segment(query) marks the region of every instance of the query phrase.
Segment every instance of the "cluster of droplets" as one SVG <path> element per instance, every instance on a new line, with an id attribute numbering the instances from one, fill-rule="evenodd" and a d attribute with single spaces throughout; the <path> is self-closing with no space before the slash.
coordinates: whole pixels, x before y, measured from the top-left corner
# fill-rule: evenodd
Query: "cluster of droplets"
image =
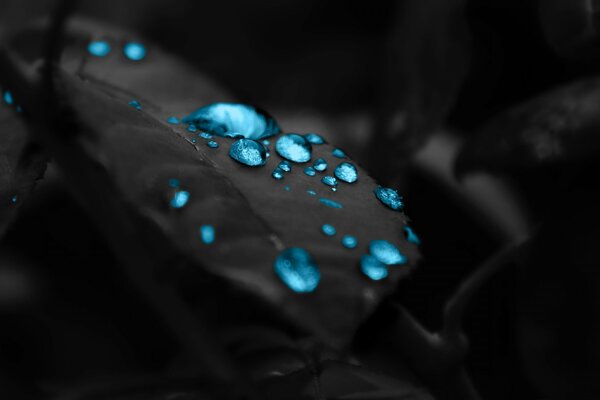
<path id="1" fill-rule="evenodd" d="M 123 45 L 123 55 L 128 59 L 132 61 L 139 61 L 143 60 L 146 56 L 147 51 L 145 46 L 141 43 L 137 42 L 128 42 Z M 112 46 L 108 41 L 104 40 L 96 40 L 89 43 L 87 49 L 90 54 L 96 57 L 105 57 L 109 55 L 112 50 Z"/>

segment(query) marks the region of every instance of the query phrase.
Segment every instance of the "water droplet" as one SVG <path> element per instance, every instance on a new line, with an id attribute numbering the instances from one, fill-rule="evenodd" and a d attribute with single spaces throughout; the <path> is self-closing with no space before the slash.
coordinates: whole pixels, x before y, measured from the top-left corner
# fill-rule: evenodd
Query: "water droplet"
<path id="1" fill-rule="evenodd" d="M 190 195 L 189 192 L 185 191 L 176 191 L 173 196 L 170 203 L 173 208 L 180 208 L 184 207 L 187 203 L 189 199 Z"/>
<path id="2" fill-rule="evenodd" d="M 318 286 L 320 279 L 320 273 L 319 269 L 308 252 L 301 248 L 288 248 L 281 252 L 275 261 L 274 267 L 275 271 L 281 280 L 291 289 L 296 292 L 305 293 L 314 291 Z"/>
<path id="3" fill-rule="evenodd" d="M 15 109 L 17 113 L 18 111 L 19 113 L 23 111 L 22 107 L 19 105 L 17 105 Z"/>
<path id="4" fill-rule="evenodd" d="M 241 163 L 252 167 L 265 165 L 266 161 L 266 148 L 260 143 L 250 139 L 239 139 L 231 145 L 229 153 L 230 157 Z"/>
<path id="5" fill-rule="evenodd" d="M 175 125 L 180 123 L 180 120 L 177 118 L 173 116 L 169 117 L 168 117 L 166 121 L 167 123 Z"/>
<path id="6" fill-rule="evenodd" d="M 309 166 L 304 169 L 304 173 L 308 176 L 312 176 L 311 177 L 316 175 L 316 172 L 314 168 Z"/>
<path id="7" fill-rule="evenodd" d="M 130 42 L 125 44 L 123 51 L 127 58 L 133 61 L 139 61 L 145 58 L 146 54 L 146 49 L 144 45 L 140 43 L 136 42 Z"/>
<path id="8" fill-rule="evenodd" d="M 199 229 L 201 241 L 205 244 L 211 244 L 214 242 L 215 238 L 215 230 L 213 226 L 211 225 L 202 225 Z"/>
<path id="9" fill-rule="evenodd" d="M 369 246 L 370 253 L 381 262 L 387 265 L 397 265 L 406 263 L 407 259 L 400 251 L 396 246 L 389 242 L 385 240 L 372 240 Z"/>
<path id="10" fill-rule="evenodd" d="M 192 133 L 195 133 L 197 130 L 196 126 L 192 124 L 190 124 L 189 126 L 188 124 L 187 131 L 188 131 Z"/>
<path id="11" fill-rule="evenodd" d="M 196 138 L 192 138 L 190 139 L 191 143 L 195 143 L 194 144 L 197 142 Z"/>
<path id="12" fill-rule="evenodd" d="M 93 41 L 88 44 L 88 52 L 94 56 L 101 57 L 108 55 L 111 50 L 111 47 L 109 43 L 105 41 Z"/>
<path id="13" fill-rule="evenodd" d="M 329 224 L 326 224 L 322 225 L 321 229 L 324 234 L 328 236 L 333 236 L 336 234 L 336 230 L 335 227 Z"/>
<path id="14" fill-rule="evenodd" d="M 394 210 L 402 210 L 404 206 L 402 197 L 401 197 L 396 190 L 389 188 L 379 187 L 373 191 L 377 198 L 385 205 L 390 208 Z"/>
<path id="15" fill-rule="evenodd" d="M 349 249 L 353 249 L 357 247 L 358 243 L 358 240 L 353 236 L 349 235 L 345 235 L 342 239 L 342 245 L 347 248 Z"/>
<path id="16" fill-rule="evenodd" d="M 285 172 L 290 172 L 292 168 L 290 163 L 289 162 L 284 160 L 285 161 L 280 162 L 278 166 L 278 168 Z"/>
<path id="17" fill-rule="evenodd" d="M 284 190 L 289 191 L 291 190 L 289 186 L 285 186 L 284 189 Z"/>
<path id="18" fill-rule="evenodd" d="M 207 142 L 207 146 L 214 149 L 219 147 L 219 146 L 218 142 L 211 140 Z"/>
<path id="19" fill-rule="evenodd" d="M 287 134 L 280 137 L 276 142 L 275 149 L 280 156 L 288 160 L 299 163 L 308 162 L 311 158 L 312 152 L 312 148 L 309 142 L 303 137 L 297 134 Z"/>
<path id="20" fill-rule="evenodd" d="M 272 173 L 272 177 L 275 179 L 280 180 L 284 178 L 284 171 L 277 167 Z"/>
<path id="21" fill-rule="evenodd" d="M 13 95 L 12 94 L 9 90 L 5 90 L 3 94 L 3 99 L 6 104 L 11 105 L 14 103 Z"/>
<path id="22" fill-rule="evenodd" d="M 11 203 L 14 204 L 16 204 L 18 201 L 18 197 L 19 196 L 15 195 L 11 198 Z"/>
<path id="23" fill-rule="evenodd" d="M 341 149 L 337 148 L 336 148 L 332 151 L 332 155 L 338 158 L 345 158 L 346 156 L 346 155 Z"/>
<path id="24" fill-rule="evenodd" d="M 173 187 L 174 188 L 178 188 L 180 185 L 180 181 L 178 179 L 172 178 L 173 179 L 169 179 L 169 186 Z"/>
<path id="25" fill-rule="evenodd" d="M 320 145 L 325 143 L 325 140 L 320 135 L 313 133 L 309 133 L 304 135 L 304 137 L 312 144 Z"/>
<path id="26" fill-rule="evenodd" d="M 238 135 L 243 138 L 256 140 L 275 135 L 281 131 L 276 121 L 266 113 L 248 105 L 232 103 L 215 103 L 198 109 L 182 120 L 187 123 L 192 123 L 200 129 L 208 132 L 214 135 L 226 137 L 234 137 Z"/>
<path id="27" fill-rule="evenodd" d="M 331 187 L 331 191 L 334 192 L 338 191 L 337 190 L 337 187 L 333 186 L 335 187 Z"/>
<path id="28" fill-rule="evenodd" d="M 141 110 L 142 108 L 141 104 L 136 100 L 132 100 L 127 104 L 133 107 L 138 110 Z"/>
<path id="29" fill-rule="evenodd" d="M 370 255 L 362 255 L 360 263 L 361 270 L 366 276 L 375 281 L 385 279 L 388 275 L 388 270 L 386 265 L 381 262 L 376 258 Z"/>
<path id="30" fill-rule="evenodd" d="M 198 135 L 198 136 L 204 139 L 211 139 L 213 136 L 211 134 L 204 132 L 203 132 Z"/>
<path id="31" fill-rule="evenodd" d="M 407 241 L 414 244 L 419 245 L 421 244 L 421 242 L 419 238 L 414 231 L 410 227 L 406 226 L 405 225 L 404 229 L 406 236 Z"/>
<path id="32" fill-rule="evenodd" d="M 334 175 L 339 179 L 347 183 L 355 183 L 358 179 L 358 172 L 356 168 L 352 163 L 344 162 L 340 164 L 335 168 Z"/>
<path id="33" fill-rule="evenodd" d="M 314 162 L 313 166 L 316 171 L 322 172 L 322 171 L 326 170 L 327 166 L 327 162 L 323 158 L 319 158 Z"/>
<path id="34" fill-rule="evenodd" d="M 331 186 L 333 187 L 337 185 L 338 183 L 336 178 L 328 175 L 329 176 L 325 176 L 320 180 L 326 185 Z"/>
<path id="35" fill-rule="evenodd" d="M 317 194 L 316 191 L 312 190 L 308 189 L 310 190 L 307 190 L 307 193 L 312 196 L 315 196 Z"/>
<path id="36" fill-rule="evenodd" d="M 270 145 L 270 141 L 268 140 L 263 140 L 262 143 L 264 146 L 268 146 Z"/>
<path id="37" fill-rule="evenodd" d="M 339 203 L 329 199 L 323 198 L 319 198 L 319 201 L 325 205 L 332 208 L 341 209 L 342 207 L 343 206 Z"/>

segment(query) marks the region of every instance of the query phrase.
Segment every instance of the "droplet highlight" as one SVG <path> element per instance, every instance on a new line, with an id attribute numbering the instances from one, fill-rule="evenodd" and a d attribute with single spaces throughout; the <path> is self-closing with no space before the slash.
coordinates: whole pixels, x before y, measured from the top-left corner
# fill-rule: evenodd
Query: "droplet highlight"
<path id="1" fill-rule="evenodd" d="M 306 293 L 313 292 L 318 286 L 320 279 L 320 270 L 308 252 L 301 248 L 294 247 L 283 250 L 276 259 L 274 265 L 275 272 L 283 282 L 292 290 L 299 293 Z"/>
<path id="2" fill-rule="evenodd" d="M 398 265 L 405 264 L 407 260 L 406 256 L 403 255 L 397 247 L 388 241 L 384 240 L 374 240 L 370 242 L 369 248 L 370 254 L 384 264 L 389 265 Z"/>
<path id="3" fill-rule="evenodd" d="M 389 188 L 379 187 L 374 190 L 375 196 L 385 205 L 391 209 L 398 211 L 402 210 L 404 207 L 403 199 L 396 190 Z"/>
<path id="4" fill-rule="evenodd" d="M 352 163 L 344 162 L 335 167 L 334 174 L 338 179 L 347 183 L 355 183 L 358 179 L 358 172 L 355 166 Z"/>
<path id="5" fill-rule="evenodd" d="M 253 167 L 265 165 L 267 157 L 265 147 L 259 142 L 249 139 L 239 139 L 232 144 L 230 148 L 229 154 L 231 158 L 242 164 Z"/>
<path id="6" fill-rule="evenodd" d="M 304 137 L 297 134 L 287 134 L 280 137 L 276 142 L 275 149 L 280 156 L 290 161 L 300 163 L 306 162 L 310 160 L 312 155 L 312 148 L 309 142 Z"/>

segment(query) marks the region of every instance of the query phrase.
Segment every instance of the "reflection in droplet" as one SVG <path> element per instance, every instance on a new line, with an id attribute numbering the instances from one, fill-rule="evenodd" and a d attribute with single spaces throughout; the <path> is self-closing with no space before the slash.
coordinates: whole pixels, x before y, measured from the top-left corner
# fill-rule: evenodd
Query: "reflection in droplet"
<path id="1" fill-rule="evenodd" d="M 213 226 L 211 225 L 202 225 L 199 230 L 200 234 L 200 237 L 203 243 L 207 244 L 211 244 L 214 242 L 215 238 L 215 230 Z"/>
<path id="2" fill-rule="evenodd" d="M 252 166 L 252 167 L 265 165 L 267 157 L 265 147 L 259 142 L 249 139 L 239 139 L 232 144 L 230 148 L 229 154 L 231 158 L 245 165 Z"/>
<path id="3" fill-rule="evenodd" d="M 383 204 L 392 209 L 397 211 L 402 210 L 404 206 L 402 197 L 398 193 L 396 190 L 389 188 L 379 187 L 373 191 L 376 196 Z"/>
<path id="4" fill-rule="evenodd" d="M 306 293 L 314 291 L 318 286 L 320 279 L 320 272 L 318 267 L 308 252 L 301 248 L 294 247 L 283 250 L 276 259 L 274 265 L 275 272 L 284 283 L 292 290 L 299 293 Z"/>
<path id="5" fill-rule="evenodd" d="M 389 242 L 385 240 L 374 240 L 370 242 L 369 248 L 370 254 L 376 258 L 381 262 L 387 265 L 398 265 L 406 263 L 407 259 L 400 251 L 396 246 Z"/>
<path id="6" fill-rule="evenodd" d="M 101 57 L 108 55 L 111 50 L 111 47 L 109 43 L 105 41 L 93 41 L 88 44 L 88 52 L 94 56 Z"/>
<path id="7" fill-rule="evenodd" d="M 361 270 L 366 276 L 373 280 L 380 280 L 386 278 L 388 275 L 388 270 L 386 265 L 382 263 L 376 258 L 370 255 L 363 255 L 360 262 Z"/>
<path id="8" fill-rule="evenodd" d="M 125 44 L 123 51 L 127 58 L 133 61 L 139 61 L 145 58 L 146 54 L 146 49 L 144 45 L 140 43 L 136 42 L 130 42 Z"/>
<path id="9" fill-rule="evenodd" d="M 307 162 L 311 159 L 312 153 L 312 149 L 310 143 L 303 137 L 297 134 L 287 134 L 280 137 L 276 142 L 275 149 L 280 156 L 288 160 L 299 163 Z"/>
<path id="10" fill-rule="evenodd" d="M 358 172 L 356 168 L 353 164 L 347 162 L 343 162 L 336 167 L 334 171 L 335 176 L 339 179 L 347 183 L 355 183 L 358 179 Z"/>
<path id="11" fill-rule="evenodd" d="M 358 241 L 356 237 L 349 235 L 344 235 L 342 239 L 342 245 L 347 248 L 349 249 L 353 249 L 357 247 Z"/>

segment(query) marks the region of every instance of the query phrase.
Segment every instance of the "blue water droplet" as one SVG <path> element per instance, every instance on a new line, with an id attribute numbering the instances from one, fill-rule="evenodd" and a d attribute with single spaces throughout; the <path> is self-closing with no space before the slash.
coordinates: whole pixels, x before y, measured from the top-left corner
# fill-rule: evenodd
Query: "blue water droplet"
<path id="1" fill-rule="evenodd" d="M 109 43 L 105 41 L 93 41 L 88 44 L 88 52 L 94 56 L 101 57 L 108 55 L 111 50 L 111 47 Z"/>
<path id="2" fill-rule="evenodd" d="M 297 134 L 287 134 L 280 137 L 276 142 L 275 149 L 280 156 L 288 160 L 299 163 L 307 162 L 311 159 L 312 153 L 312 148 L 309 142 L 304 137 Z"/>
<path id="3" fill-rule="evenodd" d="M 263 140 L 262 143 L 264 146 L 268 146 L 270 145 L 270 141 L 268 140 Z"/>
<path id="4" fill-rule="evenodd" d="M 184 207 L 187 203 L 189 199 L 190 195 L 189 192 L 185 191 L 176 191 L 173 196 L 170 203 L 173 208 L 180 208 Z"/>
<path id="5" fill-rule="evenodd" d="M 372 240 L 369 246 L 369 250 L 372 256 L 376 258 L 381 262 L 387 265 L 397 265 L 406 263 L 407 259 L 400 251 L 396 246 L 389 242 L 385 240 Z"/>
<path id="6" fill-rule="evenodd" d="M 289 186 L 285 186 L 284 189 L 284 190 L 289 191 L 291 190 Z"/>
<path id="7" fill-rule="evenodd" d="M 332 187 L 330 188 L 332 192 L 336 192 L 337 191 L 337 187 L 333 186 L 335 187 Z"/>
<path id="8" fill-rule="evenodd" d="M 319 198 L 319 201 L 325 205 L 332 208 L 340 209 L 342 208 L 342 204 L 332 200 L 324 198 Z"/>
<path id="9" fill-rule="evenodd" d="M 142 108 L 141 104 L 136 100 L 132 100 L 127 104 L 133 107 L 138 110 L 141 110 Z"/>
<path id="10" fill-rule="evenodd" d="M 313 167 L 316 171 L 322 172 L 322 171 L 326 170 L 327 166 L 327 163 L 325 159 L 321 158 L 319 158 L 314 162 Z"/>
<path id="11" fill-rule="evenodd" d="M 346 155 L 341 149 L 337 148 L 336 148 L 332 151 L 332 155 L 338 158 L 345 158 L 346 156 Z"/>
<path id="12" fill-rule="evenodd" d="M 389 188 L 379 187 L 373 191 L 377 198 L 385 205 L 390 208 L 394 210 L 402 210 L 404 206 L 402 197 L 401 197 L 396 190 Z"/>
<path id="13" fill-rule="evenodd" d="M 404 229 L 406 236 L 407 241 L 414 244 L 419 245 L 421 244 L 421 242 L 419 238 L 414 231 L 410 227 L 406 226 L 405 225 Z"/>
<path id="14" fill-rule="evenodd" d="M 311 177 L 316 175 L 316 172 L 314 168 L 309 166 L 304 169 L 304 173 L 308 176 L 312 176 Z"/>
<path id="15" fill-rule="evenodd" d="M 198 136 L 204 139 L 210 139 L 214 136 L 210 134 L 205 132 L 203 132 L 198 135 Z"/>
<path id="16" fill-rule="evenodd" d="M 278 168 L 285 172 L 290 172 L 292 168 L 290 163 L 289 162 L 284 160 L 285 161 L 280 162 L 278 166 Z"/>
<path id="17" fill-rule="evenodd" d="M 211 140 L 207 142 L 207 146 L 214 149 L 219 147 L 219 146 L 218 142 Z"/>
<path id="18" fill-rule="evenodd" d="M 347 162 L 343 162 L 336 167 L 334 171 L 334 175 L 339 179 L 347 183 L 355 183 L 358 179 L 358 172 L 356 168 L 353 164 Z"/>
<path id="19" fill-rule="evenodd" d="M 388 270 L 386 265 L 382 263 L 376 258 L 370 255 L 362 255 L 360 263 L 361 271 L 369 278 L 376 281 L 384 279 L 388 276 Z"/>
<path id="20" fill-rule="evenodd" d="M 305 293 L 314 291 L 318 286 L 320 279 L 320 272 L 318 267 L 308 252 L 301 248 L 288 248 L 281 252 L 275 261 L 274 266 L 275 272 L 284 283 L 291 289 L 296 292 Z"/>
<path id="21" fill-rule="evenodd" d="M 252 167 L 265 165 L 267 156 L 265 147 L 259 142 L 249 139 L 239 139 L 231 145 L 229 153 L 230 157 L 241 163 Z"/>
<path id="22" fill-rule="evenodd" d="M 332 176 L 324 176 L 321 180 L 323 184 L 330 186 L 335 187 L 338 183 L 336 178 Z"/>
<path id="23" fill-rule="evenodd" d="M 320 145 L 325 143 L 325 140 L 320 135 L 313 133 L 309 133 L 304 135 L 304 137 L 312 144 Z"/>
<path id="24" fill-rule="evenodd" d="M 349 235 L 345 235 L 342 239 L 342 245 L 347 248 L 349 249 L 353 249 L 357 247 L 358 243 L 358 239 L 353 236 Z"/>
<path id="25" fill-rule="evenodd" d="M 202 225 L 199 229 L 201 241 L 205 244 L 211 244 L 214 242 L 215 238 L 215 230 L 213 226 L 211 225 Z"/>
<path id="26" fill-rule="evenodd" d="M 178 179 L 172 178 L 173 179 L 169 179 L 169 186 L 173 187 L 174 188 L 178 188 L 180 185 L 180 181 Z"/>
<path id="27" fill-rule="evenodd" d="M 307 193 L 312 196 L 315 196 L 317 194 L 316 191 L 312 190 L 308 189 L 310 190 L 307 190 Z"/>
<path id="28" fill-rule="evenodd" d="M 145 58 L 146 54 L 146 49 L 144 45 L 140 43 L 136 42 L 129 42 L 124 45 L 123 52 L 127 58 L 133 61 L 139 61 Z"/>
<path id="29" fill-rule="evenodd" d="M 14 204 L 16 204 L 18 201 L 18 197 L 19 196 L 15 195 L 11 198 L 11 203 Z"/>
<path id="30" fill-rule="evenodd" d="M 235 137 L 239 134 L 241 138 L 253 139 L 256 140 L 275 135 L 281 131 L 276 121 L 269 115 L 249 105 L 232 103 L 215 103 L 198 109 L 182 120 L 187 123 L 192 123 L 200 129 L 208 132 L 214 135 L 226 137 Z"/>
<path id="31" fill-rule="evenodd" d="M 6 104 L 11 105 L 14 103 L 14 99 L 12 94 L 9 90 L 5 90 L 3 94 L 3 99 Z"/>
<path id="32" fill-rule="evenodd" d="M 284 171 L 280 169 L 282 168 L 277 167 L 272 173 L 272 177 L 275 179 L 280 180 L 284 178 Z"/>
<path id="33" fill-rule="evenodd" d="M 337 231 L 336 231 L 335 227 L 329 224 L 325 224 L 323 225 L 322 225 L 321 229 L 324 234 L 328 236 L 333 236 L 335 235 Z"/>
<path id="34" fill-rule="evenodd" d="M 167 123 L 175 125 L 180 123 L 180 120 L 177 118 L 173 116 L 169 117 L 168 117 L 166 121 Z"/>
<path id="35" fill-rule="evenodd" d="M 192 124 L 191 124 L 189 125 L 188 125 L 186 129 L 188 129 L 186 130 L 192 133 L 195 133 L 197 130 L 196 126 Z"/>

